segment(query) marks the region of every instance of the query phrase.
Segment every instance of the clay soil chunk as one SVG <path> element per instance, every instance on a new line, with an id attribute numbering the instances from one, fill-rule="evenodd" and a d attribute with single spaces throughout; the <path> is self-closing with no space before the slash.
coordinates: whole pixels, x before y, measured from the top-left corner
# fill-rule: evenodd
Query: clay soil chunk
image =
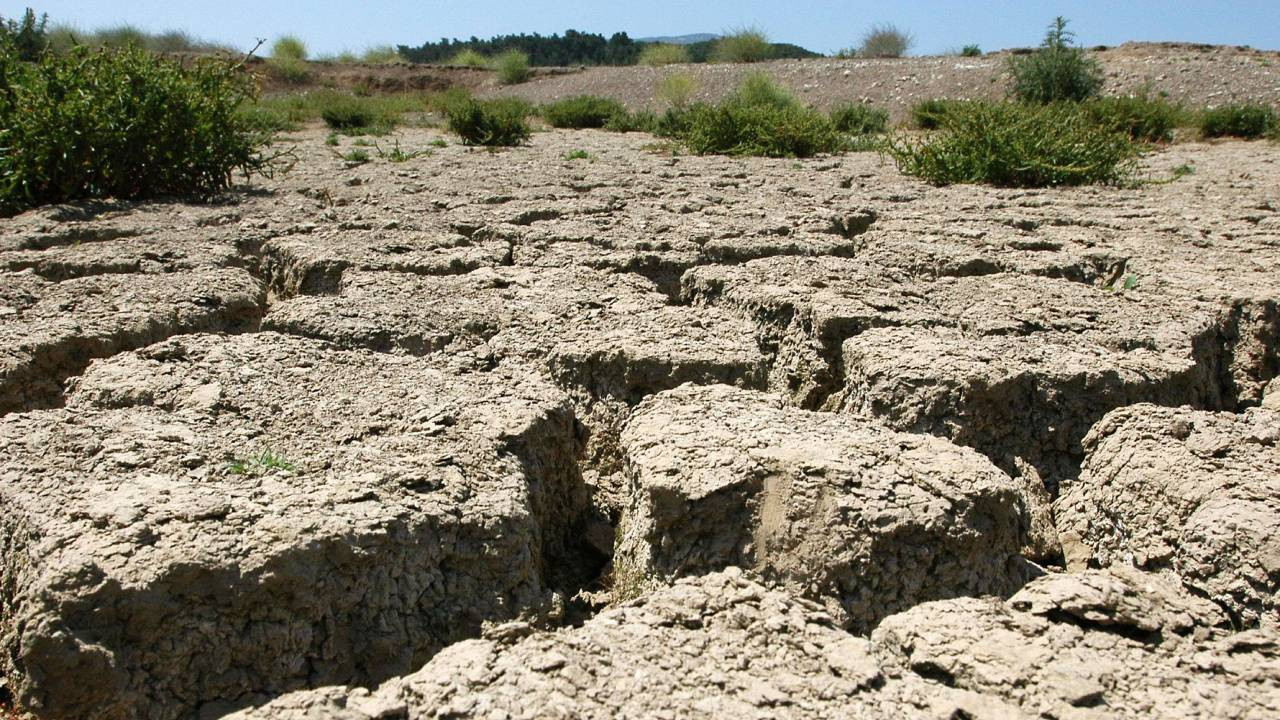
<path id="1" fill-rule="evenodd" d="M 1127 565 L 1171 573 L 1197 592 L 1218 602 L 1240 626 L 1280 625 L 1280 425 L 1280 413 L 1258 407 L 1239 414 L 1137 405 L 1112 411 L 1095 426 L 1084 443 L 1087 454 L 1080 478 L 1067 487 L 1054 508 L 1069 564 L 1075 567 Z"/>
<path id="2" fill-rule="evenodd" d="M 532 719 L 537 718 L 823 718 L 1018 717 L 1013 707 L 912 677 L 891 681 L 881 674 L 866 639 L 846 635 L 819 606 L 767 587 L 735 570 L 681 581 L 646 598 L 609 609 L 578 628 L 532 635 L 515 625 L 495 628 L 491 638 L 464 642 L 445 650 L 415 674 L 388 682 L 373 691 L 357 688 L 329 688 L 291 694 L 264 706 L 231 716 L 227 720 L 370 720 L 377 718 L 419 719 L 447 717 Z"/>
<path id="3" fill-rule="evenodd" d="M 960 598 L 923 604 L 884 620 L 871 635 L 872 649 L 885 675 L 893 679 L 921 677 L 1020 707 L 1029 717 L 1074 719 L 1113 718 L 1198 718 L 1262 720 L 1280 715 L 1280 636 L 1273 631 L 1229 632 L 1227 618 L 1216 605 L 1150 575 L 1130 571 L 1048 575 L 1033 581 L 1005 602 L 992 598 Z"/>
<path id="4" fill-rule="evenodd" d="M 60 404 L 63 380 L 81 371 L 92 360 L 146 345 L 177 334 L 197 332 L 239 332 L 254 329 L 260 319 L 265 294 L 260 283 L 242 268 L 205 269 L 163 274 L 104 274 L 53 283 L 41 279 L 30 270 L 20 273 L 0 273 L 0 413 Z"/>
<path id="5" fill-rule="evenodd" d="M 721 386 L 684 386 L 641 402 L 622 433 L 631 502 L 623 516 L 615 568 L 622 587 L 736 566 L 754 568 L 840 608 L 855 628 L 867 628 L 888 614 L 925 600 L 958 595 L 1013 592 L 1022 576 L 1017 554 L 1027 530 L 1026 504 L 1015 482 L 977 453 L 933 437 L 896 433 L 873 422 L 779 407 L 779 397 Z"/>
<path id="6" fill-rule="evenodd" d="M 0 423 L 0 602 L 8 621 L 0 630 L 4 673 L 21 705 L 46 718 L 215 716 L 239 703 L 305 686 L 374 682 L 415 669 L 441 647 L 477 633 L 482 621 L 555 611 L 546 577 L 566 547 L 566 534 L 586 501 L 574 464 L 577 450 L 571 411 L 564 396 L 533 375 L 503 371 L 457 377 L 422 359 L 333 349 L 315 341 L 264 333 L 238 336 L 184 336 L 94 364 L 77 383 L 66 408 L 6 416 Z"/>

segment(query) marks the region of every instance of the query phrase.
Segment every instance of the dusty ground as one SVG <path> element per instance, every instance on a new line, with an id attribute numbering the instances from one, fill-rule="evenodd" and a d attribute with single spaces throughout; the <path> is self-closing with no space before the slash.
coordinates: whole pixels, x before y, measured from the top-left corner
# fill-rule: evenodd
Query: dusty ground
<path id="1" fill-rule="evenodd" d="M 1145 172 L 1158 179 L 1184 163 L 1196 171 L 1174 182 L 1137 187 L 1028 190 L 925 186 L 871 153 L 792 161 L 672 156 L 644 134 L 537 132 L 529 146 L 493 152 L 462 147 L 437 130 L 403 130 L 401 147 L 430 152 L 407 162 L 348 165 L 314 128 L 289 136 L 297 169 L 216 204 L 110 202 L 36 210 L 0 224 L 0 695 L 42 718 L 216 717 L 254 705 L 249 717 L 834 717 L 1273 717 L 1280 713 L 1280 534 L 1280 150 L 1269 142 L 1184 143 L 1146 157 Z"/>

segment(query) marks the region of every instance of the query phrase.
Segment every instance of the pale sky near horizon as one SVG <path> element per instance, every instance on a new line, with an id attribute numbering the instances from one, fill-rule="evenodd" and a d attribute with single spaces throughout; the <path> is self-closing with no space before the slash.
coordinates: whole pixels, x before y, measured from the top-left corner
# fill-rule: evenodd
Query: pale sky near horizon
<path id="1" fill-rule="evenodd" d="M 1280 0 L 1157 2 L 1145 0 L 1080 0 L 1057 2 L 928 0 L 913 2 L 708 0 L 701 2 L 657 0 L 629 3 L 475 1 L 462 3 L 389 0 L 366 2 L 283 2 L 236 0 L 189 2 L 170 0 L 56 0 L 17 2 L 0 0 L 0 15 L 13 18 L 30 5 L 38 12 L 48 12 L 51 21 L 89 29 L 128 23 L 152 32 L 178 28 L 198 37 L 248 49 L 259 39 L 293 33 L 305 40 L 313 56 L 383 44 L 416 46 L 445 37 L 470 38 L 525 32 L 549 35 L 571 29 L 608 35 L 621 30 L 633 37 L 711 33 L 747 26 L 763 29 L 775 42 L 791 42 L 825 54 L 856 44 L 871 24 L 891 23 L 915 36 L 912 54 L 938 54 L 973 43 L 986 50 L 1037 45 L 1053 16 L 1065 15 L 1083 46 L 1116 45 L 1129 40 L 1201 42 L 1280 50 Z"/>

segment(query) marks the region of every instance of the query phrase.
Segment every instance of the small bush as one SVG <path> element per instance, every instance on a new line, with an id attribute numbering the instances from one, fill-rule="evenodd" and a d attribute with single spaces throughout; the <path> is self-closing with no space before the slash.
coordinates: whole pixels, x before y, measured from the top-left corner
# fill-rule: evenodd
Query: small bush
<path id="1" fill-rule="evenodd" d="M 1224 137 L 1235 137 L 1253 139 L 1280 133 L 1280 121 L 1274 108 L 1259 104 L 1247 104 L 1245 105 L 1228 105 L 1203 111 L 1199 119 L 1199 128 L 1202 135 L 1207 138 Z"/>
<path id="2" fill-rule="evenodd" d="M 581 149 L 575 149 L 565 153 L 563 159 L 567 160 L 590 159 L 592 158 L 588 151 Z"/>
<path id="3" fill-rule="evenodd" d="M 748 63 L 759 62 L 772 59 L 773 55 L 773 48 L 766 34 L 759 29 L 751 28 L 744 28 L 719 38 L 715 43 L 711 55 L 712 62 L 733 63 Z"/>
<path id="4" fill-rule="evenodd" d="M 528 55 L 518 50 L 509 50 L 496 56 L 492 61 L 500 82 L 508 85 L 526 82 L 530 74 Z"/>
<path id="5" fill-rule="evenodd" d="M 1120 184 L 1129 180 L 1136 166 L 1137 150 L 1127 135 L 1099 126 L 1081 107 L 1068 104 L 1039 106 L 1016 103 L 970 102 L 950 107 L 940 118 L 942 135 L 922 141 L 891 138 L 886 148 L 901 171 L 937 185 L 960 183 L 982 183 L 1010 187 L 1033 187 L 1092 184 Z"/>
<path id="6" fill-rule="evenodd" d="M 48 20 L 47 13 L 37 18 L 34 11 L 27 7 L 21 21 L 6 20 L 0 15 L 0 45 L 8 45 L 20 60 L 30 62 L 37 60 L 49 47 L 50 41 L 47 30 Z"/>
<path id="7" fill-rule="evenodd" d="M 975 44 L 964 45 L 959 54 L 963 57 L 978 57 L 983 54 L 979 45 Z"/>
<path id="8" fill-rule="evenodd" d="M 952 109 L 962 105 L 967 101 L 961 101 L 945 99 L 930 99 L 919 102 L 912 107 L 910 112 L 913 124 L 920 129 L 930 130 L 939 128 L 943 123 L 945 117 Z"/>
<path id="9" fill-rule="evenodd" d="M 860 57 L 872 58 L 896 58 L 901 57 L 906 53 L 913 43 L 912 35 L 899 30 L 894 26 L 889 24 L 873 26 L 863 38 L 857 53 Z"/>
<path id="10" fill-rule="evenodd" d="M 541 115 L 548 124 L 556 128 L 601 128 L 615 115 L 626 115 L 627 111 L 621 103 L 615 99 L 584 95 L 561 100 L 544 105 L 541 109 Z"/>
<path id="11" fill-rule="evenodd" d="M 693 153 L 779 157 L 810 157 L 820 153 L 840 151 L 844 146 L 843 140 L 829 119 L 814 110 L 798 106 L 750 105 L 730 101 L 716 106 L 696 105 L 689 109 L 688 130 L 679 138 Z"/>
<path id="12" fill-rule="evenodd" d="M 275 41 L 271 48 L 271 58 L 278 60 L 282 60 L 305 61 L 308 56 L 307 48 L 302 40 L 294 36 L 282 36 Z"/>
<path id="13" fill-rule="evenodd" d="M 449 65 L 465 67 L 480 68 L 488 68 L 491 63 L 490 59 L 478 51 L 471 49 L 464 49 L 455 54 L 448 62 Z"/>
<path id="14" fill-rule="evenodd" d="M 841 132 L 857 135 L 882 133 L 887 130 L 889 115 L 888 111 L 865 104 L 847 104 L 833 108 L 829 114 L 831 120 L 836 129 Z"/>
<path id="15" fill-rule="evenodd" d="M 391 64 L 405 61 L 404 59 L 394 47 L 387 45 L 371 47 L 365 50 L 361 57 L 361 61 L 367 64 Z"/>
<path id="16" fill-rule="evenodd" d="M 634 113 L 624 112 L 610 116 L 603 126 L 605 130 L 616 132 L 655 132 L 659 120 L 653 113 L 646 111 L 641 111 Z"/>
<path id="17" fill-rule="evenodd" d="M 647 46 L 642 50 L 638 60 L 639 64 L 651 66 L 663 66 L 667 65 L 689 63 L 691 59 L 687 48 L 683 45 L 669 44 L 652 44 Z"/>
<path id="18" fill-rule="evenodd" d="M 384 109 L 361 98 L 330 91 L 315 94 L 319 100 L 319 116 L 329 128 L 348 134 L 382 133 L 391 129 L 395 123 L 395 118 Z"/>
<path id="19" fill-rule="evenodd" d="M 137 48 L 92 51 L 79 46 L 64 54 L 45 53 L 37 63 L 24 63 L 10 46 L 0 52 L 0 147 L 0 214 L 11 214 L 39 204 L 98 197 L 141 198 L 167 194 L 202 199 L 228 188 L 233 171 L 271 173 L 276 159 L 260 151 L 270 137 L 243 114 L 241 107 L 255 95 L 253 79 L 230 61 L 198 60 L 187 69 Z"/>
<path id="20" fill-rule="evenodd" d="M 464 145 L 503 146 L 515 146 L 527 141 L 531 133 L 525 118 L 525 110 L 518 104 L 493 101 L 480 101 L 468 98 L 450 105 L 445 111 L 449 129 L 459 135 Z"/>
<path id="21" fill-rule="evenodd" d="M 1182 109 L 1162 99 L 1153 99 L 1144 94 L 1139 96 L 1097 98 L 1084 104 L 1084 109 L 1092 121 L 1105 128 L 1126 134 L 1133 139 L 1145 142 L 1172 142 L 1174 129 L 1184 123 L 1186 114 Z"/>
<path id="22" fill-rule="evenodd" d="M 655 95 L 672 108 L 684 108 L 697 90 L 698 82 L 694 76 L 686 73 L 678 73 L 665 76 L 657 84 Z"/>
<path id="23" fill-rule="evenodd" d="M 737 89 L 729 98 L 729 102 L 752 106 L 766 106 L 778 108 L 798 107 L 800 103 L 792 93 L 764 72 L 748 72 L 742 79 Z"/>
<path id="24" fill-rule="evenodd" d="M 1012 95 L 1022 101 L 1042 104 L 1063 101 L 1081 101 L 1098 95 L 1103 83 L 1103 73 L 1097 61 L 1086 56 L 1084 49 L 1071 45 L 1075 35 L 1066 30 L 1067 21 L 1059 16 L 1052 23 L 1040 48 L 1033 53 L 1011 57 L 1007 68 L 1012 77 Z"/>

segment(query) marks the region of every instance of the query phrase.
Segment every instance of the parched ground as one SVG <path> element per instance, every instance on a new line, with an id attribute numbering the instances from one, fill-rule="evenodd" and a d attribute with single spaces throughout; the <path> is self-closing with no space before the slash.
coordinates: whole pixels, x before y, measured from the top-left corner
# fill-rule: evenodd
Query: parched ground
<path id="1" fill-rule="evenodd" d="M 0 224 L 0 698 L 40 718 L 260 718 L 591 717 L 1274 717 L 1280 713 L 1280 486 L 1280 148 L 1269 142 L 1181 143 L 1144 158 L 1144 173 L 1160 180 L 1185 164 L 1195 173 L 1161 185 L 1031 190 L 925 186 L 873 153 L 795 160 L 674 156 L 645 134 L 539 131 L 525 148 L 467 149 L 436 129 L 404 129 L 398 142 L 421 157 L 350 166 L 315 128 L 282 140 L 298 154 L 295 171 L 214 204 L 106 202 L 38 209 Z"/>

